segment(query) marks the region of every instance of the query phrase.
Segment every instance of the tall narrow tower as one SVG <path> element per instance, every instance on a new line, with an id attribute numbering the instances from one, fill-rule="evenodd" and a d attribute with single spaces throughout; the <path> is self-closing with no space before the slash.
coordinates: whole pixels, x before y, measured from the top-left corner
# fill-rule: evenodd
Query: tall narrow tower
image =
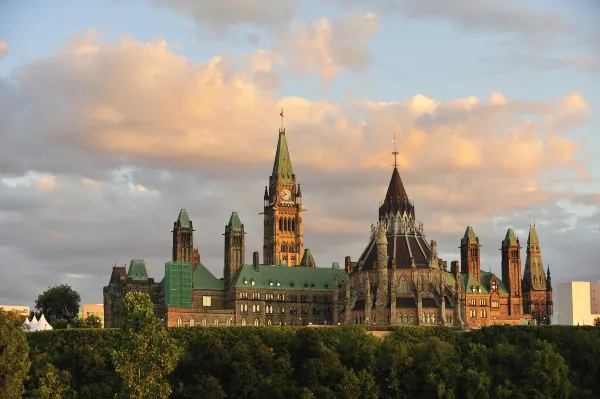
<path id="1" fill-rule="evenodd" d="M 238 271 L 245 261 L 245 238 L 244 226 L 242 223 L 237 212 L 232 212 L 228 223 L 225 227 L 224 238 L 225 236 L 224 251 L 224 275 L 225 283 L 228 289 L 233 279 L 237 276 Z"/>
<path id="2" fill-rule="evenodd" d="M 282 262 L 290 267 L 300 264 L 304 246 L 302 234 L 302 194 L 293 171 L 287 144 L 285 129 L 281 128 L 279 132 L 279 138 L 272 173 L 269 179 L 269 185 L 265 188 L 264 201 L 264 229 L 263 260 L 264 264 L 278 264 Z"/>
<path id="3" fill-rule="evenodd" d="M 520 252 L 521 248 L 518 239 L 512 229 L 508 229 L 505 238 L 502 242 L 502 280 L 509 292 L 509 315 L 514 316 L 523 316 L 522 290 L 522 272 Z"/>
<path id="4" fill-rule="evenodd" d="M 475 277 L 478 282 L 480 282 L 480 246 L 478 237 L 476 236 L 472 227 L 468 226 L 465 232 L 464 236 L 461 240 L 461 273 L 467 273 Z"/>
<path id="5" fill-rule="evenodd" d="M 549 323 L 552 309 L 548 305 L 548 295 L 551 295 L 551 286 L 549 290 L 543 264 L 538 236 L 534 225 L 530 227 L 527 245 L 527 255 L 523 277 L 523 289 L 524 309 L 526 313 L 531 314 L 536 321 L 541 324 L 545 324 Z"/>
<path id="6" fill-rule="evenodd" d="M 180 261 L 185 262 L 192 262 L 194 257 L 193 238 L 193 227 L 192 222 L 189 218 L 186 209 L 181 209 L 176 222 L 174 222 L 173 234 L 172 257 L 172 261 L 176 262 Z"/>

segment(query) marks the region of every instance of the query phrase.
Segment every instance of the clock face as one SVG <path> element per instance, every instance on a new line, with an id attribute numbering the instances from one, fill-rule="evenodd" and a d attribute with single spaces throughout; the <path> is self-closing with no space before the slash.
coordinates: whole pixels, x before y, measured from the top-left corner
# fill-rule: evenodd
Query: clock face
<path id="1" fill-rule="evenodd" d="M 290 190 L 286 188 L 281 190 L 281 196 L 284 201 L 288 201 L 291 200 L 292 196 L 292 194 Z"/>

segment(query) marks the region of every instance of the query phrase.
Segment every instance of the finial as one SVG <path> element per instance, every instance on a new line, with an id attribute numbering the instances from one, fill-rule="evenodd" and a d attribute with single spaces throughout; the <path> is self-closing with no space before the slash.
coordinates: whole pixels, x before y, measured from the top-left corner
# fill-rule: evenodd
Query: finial
<path id="1" fill-rule="evenodd" d="M 531 222 L 531 217 L 532 216 L 528 217 L 529 221 L 529 227 L 531 228 L 532 223 Z"/>
<path id="2" fill-rule="evenodd" d="M 394 163 L 393 165 L 396 169 L 397 165 L 397 155 L 398 155 L 396 143 L 397 143 L 396 138 L 396 136 L 394 132 L 394 137 L 392 142 L 394 146 L 394 150 L 392 153 L 394 156 Z"/>
<path id="3" fill-rule="evenodd" d="M 279 114 L 281 118 L 281 124 L 280 131 L 284 131 L 284 113 L 283 109 L 282 109 L 280 114 Z"/>
<path id="4" fill-rule="evenodd" d="M 533 218 L 533 226 L 535 229 L 535 215 Z"/>

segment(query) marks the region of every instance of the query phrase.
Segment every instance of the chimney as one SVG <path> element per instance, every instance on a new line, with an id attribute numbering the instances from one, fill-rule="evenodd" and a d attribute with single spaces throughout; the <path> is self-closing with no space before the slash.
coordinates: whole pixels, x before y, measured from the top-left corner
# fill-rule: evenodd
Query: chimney
<path id="1" fill-rule="evenodd" d="M 256 251 L 254 252 L 253 253 L 253 267 L 258 271 L 259 266 L 260 262 L 259 257 L 259 253 L 260 252 Z"/>
<path id="2" fill-rule="evenodd" d="M 350 256 L 346 256 L 345 259 L 345 269 L 347 273 L 350 273 L 351 271 L 351 258 Z"/>
<path id="3" fill-rule="evenodd" d="M 451 264 L 451 273 L 456 275 L 459 270 L 459 262 L 457 261 L 452 261 Z"/>

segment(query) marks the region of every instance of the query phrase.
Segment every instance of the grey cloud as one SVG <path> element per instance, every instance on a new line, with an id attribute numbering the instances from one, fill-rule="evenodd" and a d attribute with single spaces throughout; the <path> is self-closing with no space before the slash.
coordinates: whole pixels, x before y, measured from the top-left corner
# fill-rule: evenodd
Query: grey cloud
<path id="1" fill-rule="evenodd" d="M 296 13 L 298 4 L 297 0 L 256 0 L 252 1 L 238 0 L 210 0 L 206 1 L 184 0 L 148 0 L 149 2 L 171 10 L 194 19 L 198 23 L 199 27 L 208 26 L 218 34 L 222 33 L 232 26 L 246 25 L 254 27 L 280 28 L 288 23 Z"/>

